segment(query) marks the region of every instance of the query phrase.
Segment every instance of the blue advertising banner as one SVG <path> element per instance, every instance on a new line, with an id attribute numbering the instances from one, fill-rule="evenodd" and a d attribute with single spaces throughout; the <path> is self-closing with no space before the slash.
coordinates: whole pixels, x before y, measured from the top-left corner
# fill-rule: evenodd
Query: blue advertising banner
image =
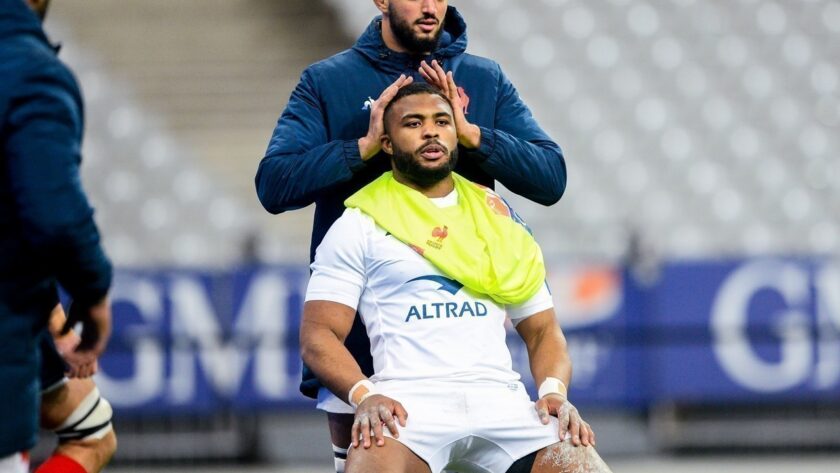
<path id="1" fill-rule="evenodd" d="M 298 394 L 300 367 L 297 331 L 308 272 L 305 268 L 264 268 L 224 273 L 118 271 L 112 292 L 114 332 L 108 351 L 101 361 L 101 371 L 96 382 L 115 407 L 124 411 L 201 411 L 222 408 L 259 407 L 303 403 L 306 399 Z"/>
<path id="2" fill-rule="evenodd" d="M 576 404 L 636 408 L 664 401 L 689 403 L 840 400 L 840 263 L 826 261 L 787 259 L 757 259 L 751 260 L 666 263 L 655 285 L 640 288 L 628 272 L 610 265 L 568 264 L 551 267 L 548 276 L 558 320 L 566 336 L 574 370 L 570 397 Z M 117 271 L 112 296 L 114 307 L 114 334 L 96 379 L 103 392 L 120 412 L 191 412 L 313 406 L 314 402 L 299 394 L 300 365 L 298 331 L 308 274 L 307 267 L 259 267 L 220 272 L 198 271 Z M 513 327 L 508 326 L 508 341 L 514 365 L 533 394 L 526 348 Z"/>
<path id="3" fill-rule="evenodd" d="M 645 361 L 650 401 L 712 402 L 731 401 L 761 402 L 778 400 L 797 401 L 840 400 L 840 266 L 829 261 L 785 259 L 757 259 L 731 262 L 697 262 L 665 265 L 660 283 L 651 292 L 652 310 L 642 314 L 642 323 L 649 342 Z"/>
<path id="4" fill-rule="evenodd" d="M 117 271 L 112 293 L 114 333 L 97 379 L 100 388 L 116 408 L 124 412 L 199 412 L 220 409 L 244 409 L 282 407 L 310 407 L 315 403 L 298 393 L 301 368 L 299 354 L 298 330 L 308 274 L 306 267 L 268 268 L 260 267 L 227 272 L 175 271 Z M 572 395 L 582 403 L 626 405 L 628 393 L 637 393 L 628 384 L 636 378 L 629 375 L 626 350 L 616 343 L 626 322 L 622 276 L 615 268 L 589 265 L 567 265 L 552 272 L 550 281 L 558 311 L 558 318 L 566 331 L 571 355 L 576 367 Z M 512 327 L 508 327 L 514 368 L 522 374 L 523 381 L 533 390 L 525 346 Z"/>

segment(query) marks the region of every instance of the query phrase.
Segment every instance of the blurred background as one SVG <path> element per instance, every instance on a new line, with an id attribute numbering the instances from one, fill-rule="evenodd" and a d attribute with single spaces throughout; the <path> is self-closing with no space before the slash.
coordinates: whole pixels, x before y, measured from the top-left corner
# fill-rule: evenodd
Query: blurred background
<path id="1" fill-rule="evenodd" d="M 542 243 L 560 323 L 567 334 L 575 369 L 571 398 L 598 433 L 599 450 L 615 471 L 838 471 L 840 460 L 840 12 L 837 0 L 450 0 L 467 18 L 470 52 L 499 61 L 539 121 L 565 152 L 569 175 L 568 192 L 549 209 L 505 193 Z M 377 11 L 369 0 L 56 0 L 45 25 L 52 40 L 63 43 L 61 55 L 76 72 L 88 102 L 83 175 L 109 253 L 118 267 L 113 294 L 115 333 L 96 382 L 114 407 L 120 448 L 110 471 L 170 470 L 329 472 L 332 459 L 325 418 L 296 391 L 300 373 L 297 330 L 306 278 L 313 207 L 271 217 L 256 200 L 253 178 L 277 119 L 305 66 L 350 47 Z M 509 342 L 517 368 L 529 379 L 524 349 L 512 332 Z"/>

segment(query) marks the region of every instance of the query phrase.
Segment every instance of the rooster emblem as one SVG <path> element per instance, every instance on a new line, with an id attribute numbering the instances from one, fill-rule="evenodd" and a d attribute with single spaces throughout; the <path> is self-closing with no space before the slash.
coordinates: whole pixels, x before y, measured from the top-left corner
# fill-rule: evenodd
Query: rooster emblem
<path id="1" fill-rule="evenodd" d="M 440 242 L 448 236 L 448 228 L 449 227 L 445 226 L 441 229 L 440 227 L 435 227 L 432 233 L 433 238 L 434 237 Z"/>
<path id="2" fill-rule="evenodd" d="M 427 240 L 426 244 L 430 247 L 436 249 L 442 249 L 443 240 L 448 236 L 448 227 L 444 225 L 443 227 L 435 227 L 432 232 L 432 236 L 434 239 Z"/>

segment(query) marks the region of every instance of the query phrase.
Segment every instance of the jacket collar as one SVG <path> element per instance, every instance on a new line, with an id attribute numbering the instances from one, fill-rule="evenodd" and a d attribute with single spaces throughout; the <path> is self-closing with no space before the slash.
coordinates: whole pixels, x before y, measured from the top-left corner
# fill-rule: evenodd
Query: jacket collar
<path id="1" fill-rule="evenodd" d="M 401 73 L 417 64 L 422 56 L 409 53 L 401 53 L 388 49 L 382 38 L 381 29 L 382 16 L 376 16 L 352 48 L 365 57 L 378 68 L 386 72 Z M 431 54 L 429 59 L 437 59 L 443 61 L 462 54 L 466 51 L 467 43 L 466 24 L 462 16 L 453 6 L 449 6 L 444 21 L 444 29 L 437 47 Z"/>

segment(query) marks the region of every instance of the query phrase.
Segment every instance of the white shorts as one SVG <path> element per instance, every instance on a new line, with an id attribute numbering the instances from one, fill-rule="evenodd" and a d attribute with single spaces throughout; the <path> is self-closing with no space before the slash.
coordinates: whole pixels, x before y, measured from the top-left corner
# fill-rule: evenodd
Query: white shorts
<path id="1" fill-rule="evenodd" d="M 0 458 L 0 473 L 29 473 L 29 456 L 25 453 L 17 453 L 12 455 Z"/>
<path id="2" fill-rule="evenodd" d="M 423 382 L 377 382 L 378 391 L 402 403 L 408 413 L 407 426 L 399 429 L 399 442 L 405 445 L 426 462 L 433 473 L 438 473 L 446 469 L 466 472 L 487 473 L 504 472 L 518 459 L 559 441 L 558 422 L 553 416 L 548 426 L 542 424 L 523 385 L 519 381 L 511 384 Z"/>
<path id="3" fill-rule="evenodd" d="M 329 413 L 340 414 L 354 414 L 355 410 L 351 406 L 340 399 L 336 396 L 328 389 L 324 387 L 320 387 L 318 392 L 316 408 Z"/>

